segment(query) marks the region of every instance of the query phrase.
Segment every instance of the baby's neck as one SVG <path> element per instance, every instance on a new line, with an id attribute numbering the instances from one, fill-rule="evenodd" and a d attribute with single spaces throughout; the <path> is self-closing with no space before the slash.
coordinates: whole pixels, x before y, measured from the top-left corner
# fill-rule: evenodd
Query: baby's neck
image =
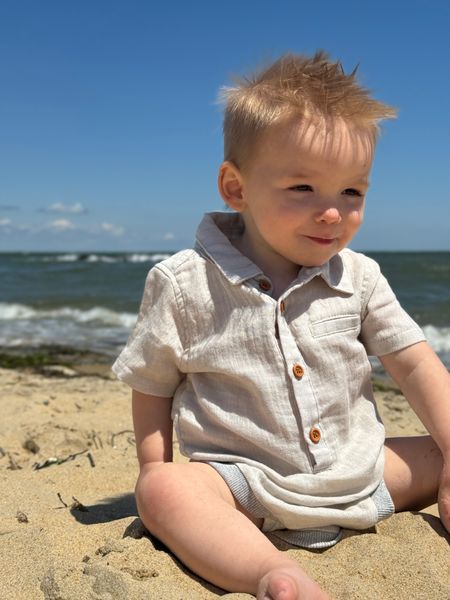
<path id="1" fill-rule="evenodd" d="M 273 286 L 273 290 L 271 296 L 277 300 L 286 290 L 296 278 L 297 274 L 295 277 L 287 279 L 275 278 L 272 277 L 271 279 Z"/>

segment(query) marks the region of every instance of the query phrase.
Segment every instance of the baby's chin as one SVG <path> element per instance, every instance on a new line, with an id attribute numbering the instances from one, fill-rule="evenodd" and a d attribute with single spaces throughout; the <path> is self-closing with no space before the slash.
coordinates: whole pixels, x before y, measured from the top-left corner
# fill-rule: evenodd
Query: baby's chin
<path id="1" fill-rule="evenodd" d="M 321 261 L 313 261 L 305 262 L 300 265 L 299 266 L 303 268 L 315 268 L 320 267 L 324 265 L 329 262 L 329 261 L 338 253 L 334 254 L 328 258 Z"/>

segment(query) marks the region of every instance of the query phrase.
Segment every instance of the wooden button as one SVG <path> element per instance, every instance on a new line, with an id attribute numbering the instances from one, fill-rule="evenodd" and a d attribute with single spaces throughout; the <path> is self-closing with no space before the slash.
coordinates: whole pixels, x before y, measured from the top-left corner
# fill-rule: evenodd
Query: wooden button
<path id="1" fill-rule="evenodd" d="M 285 302 L 282 300 L 280 303 L 280 309 L 281 313 L 284 313 L 286 308 L 285 306 Z"/>
<path id="2" fill-rule="evenodd" d="M 303 376 L 304 374 L 304 370 L 302 366 L 300 364 L 296 363 L 293 367 L 292 370 L 294 375 L 296 379 L 300 380 Z"/>
<path id="3" fill-rule="evenodd" d="M 309 433 L 310 440 L 315 444 L 319 443 L 319 442 L 321 438 L 321 433 L 319 429 L 315 427 L 312 427 Z"/>
<path id="4" fill-rule="evenodd" d="M 266 292 L 270 290 L 272 286 L 271 285 L 270 281 L 269 281 L 266 279 L 262 279 L 257 283 L 259 283 L 259 287 L 262 291 L 266 291 Z"/>

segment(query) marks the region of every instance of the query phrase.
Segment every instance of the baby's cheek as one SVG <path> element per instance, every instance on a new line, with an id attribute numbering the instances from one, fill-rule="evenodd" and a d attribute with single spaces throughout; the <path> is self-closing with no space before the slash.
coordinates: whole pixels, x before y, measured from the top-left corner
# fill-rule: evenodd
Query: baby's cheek
<path id="1" fill-rule="evenodd" d="M 359 208 L 361 209 L 356 209 L 350 212 L 349 217 L 349 223 L 354 227 L 359 227 L 361 224 L 363 220 L 363 212 L 364 214 L 363 208 Z"/>

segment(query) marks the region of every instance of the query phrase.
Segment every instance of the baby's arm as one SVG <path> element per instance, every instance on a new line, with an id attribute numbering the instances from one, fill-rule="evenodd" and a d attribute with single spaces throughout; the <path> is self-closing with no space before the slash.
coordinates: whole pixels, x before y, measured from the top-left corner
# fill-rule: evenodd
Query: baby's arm
<path id="1" fill-rule="evenodd" d="M 172 462 L 172 437 L 173 433 L 171 415 L 172 399 L 149 395 L 133 390 L 132 395 L 132 410 L 134 427 L 137 450 L 137 455 L 141 469 L 144 467 L 149 468 L 156 466 L 164 462 Z"/>
<path id="2" fill-rule="evenodd" d="M 426 342 L 421 342 L 379 358 L 388 372 L 399 386 L 411 406 L 423 423 L 440 449 L 443 459 L 443 467 L 441 475 L 438 500 L 441 519 L 446 529 L 450 532 L 450 376 L 446 369 L 434 352 Z"/>

